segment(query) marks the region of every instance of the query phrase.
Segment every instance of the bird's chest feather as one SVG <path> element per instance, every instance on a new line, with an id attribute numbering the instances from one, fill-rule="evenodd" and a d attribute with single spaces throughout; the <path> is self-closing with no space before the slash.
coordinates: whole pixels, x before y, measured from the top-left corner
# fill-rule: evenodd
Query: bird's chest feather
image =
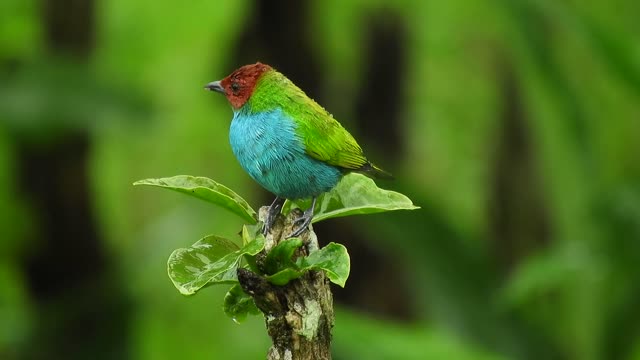
<path id="1" fill-rule="evenodd" d="M 297 134 L 295 122 L 280 110 L 276 110 L 268 112 L 252 113 L 240 110 L 235 112 L 230 129 L 230 141 L 233 152 L 243 168 L 248 172 L 250 176 L 266 189 L 280 197 L 295 199 L 316 196 L 329 190 L 336 185 L 341 176 L 340 170 L 312 158 L 306 154 L 303 142 Z"/>

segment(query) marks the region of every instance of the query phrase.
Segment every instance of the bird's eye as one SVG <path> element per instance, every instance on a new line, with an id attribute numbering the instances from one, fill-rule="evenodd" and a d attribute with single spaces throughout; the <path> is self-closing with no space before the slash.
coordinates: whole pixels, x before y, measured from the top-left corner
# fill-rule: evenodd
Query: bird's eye
<path id="1" fill-rule="evenodd" d="M 234 82 L 231 84 L 231 88 L 234 93 L 237 93 L 240 87 L 238 83 L 236 82 Z"/>

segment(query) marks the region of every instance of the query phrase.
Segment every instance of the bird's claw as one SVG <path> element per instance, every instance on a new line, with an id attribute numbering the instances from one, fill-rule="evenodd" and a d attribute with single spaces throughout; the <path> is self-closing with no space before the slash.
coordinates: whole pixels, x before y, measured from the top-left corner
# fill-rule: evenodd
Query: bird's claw
<path id="1" fill-rule="evenodd" d="M 308 227 L 311 223 L 311 221 L 313 217 L 313 215 L 308 215 L 305 211 L 304 215 L 303 215 L 294 221 L 294 225 L 296 225 L 300 224 L 295 231 L 294 231 L 287 237 L 289 238 L 296 237 L 303 233 Z"/>
<path id="2" fill-rule="evenodd" d="M 293 223 L 294 226 L 300 224 L 297 229 L 290 234 L 287 238 L 297 237 L 305 231 L 310 225 L 313 218 L 315 205 L 316 204 L 316 200 L 314 197 L 311 207 L 305 211 L 304 211 L 303 215 L 296 219 Z"/>
<path id="3" fill-rule="evenodd" d="M 270 206 L 263 226 L 262 233 L 266 236 L 271 229 L 277 218 L 281 210 L 284 203 L 285 199 L 280 198 L 276 197 Z"/>

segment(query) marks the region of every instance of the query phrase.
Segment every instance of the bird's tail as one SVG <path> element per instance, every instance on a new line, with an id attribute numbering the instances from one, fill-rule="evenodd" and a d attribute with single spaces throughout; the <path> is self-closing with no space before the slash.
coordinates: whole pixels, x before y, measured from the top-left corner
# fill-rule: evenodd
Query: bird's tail
<path id="1" fill-rule="evenodd" d="M 390 173 L 382 169 L 371 162 L 368 162 L 360 168 L 359 171 L 366 175 L 370 177 L 381 179 L 393 180 L 394 176 Z"/>

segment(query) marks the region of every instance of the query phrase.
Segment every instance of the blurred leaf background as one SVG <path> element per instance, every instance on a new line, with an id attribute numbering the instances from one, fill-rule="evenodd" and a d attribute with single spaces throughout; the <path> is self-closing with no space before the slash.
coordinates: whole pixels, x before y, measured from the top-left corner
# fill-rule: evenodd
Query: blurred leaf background
<path id="1" fill-rule="evenodd" d="M 233 238 L 243 225 L 233 214 L 181 196 L 132 187 L 133 180 L 185 174 L 210 177 L 244 195 L 255 208 L 272 200 L 240 168 L 228 147 L 229 107 L 223 98 L 203 91 L 202 86 L 249 62 L 263 61 L 279 69 L 321 103 L 355 135 L 374 161 L 394 173 L 398 181 L 378 185 L 405 193 L 423 208 L 419 211 L 330 220 L 315 226 L 322 243 L 342 242 L 351 253 L 352 273 L 345 289 L 334 287 L 338 310 L 333 344 L 335 359 L 640 359 L 640 1 L 466 0 L 434 1 L 294 0 L 192 1 L 179 5 L 171 1 L 83 0 L 2 0 L 0 10 L 0 359 L 263 359 L 269 342 L 260 317 L 238 326 L 221 312 L 225 288 L 210 288 L 191 298 L 181 297 L 166 275 L 166 259 L 173 249 L 188 246 L 209 232 Z"/>

